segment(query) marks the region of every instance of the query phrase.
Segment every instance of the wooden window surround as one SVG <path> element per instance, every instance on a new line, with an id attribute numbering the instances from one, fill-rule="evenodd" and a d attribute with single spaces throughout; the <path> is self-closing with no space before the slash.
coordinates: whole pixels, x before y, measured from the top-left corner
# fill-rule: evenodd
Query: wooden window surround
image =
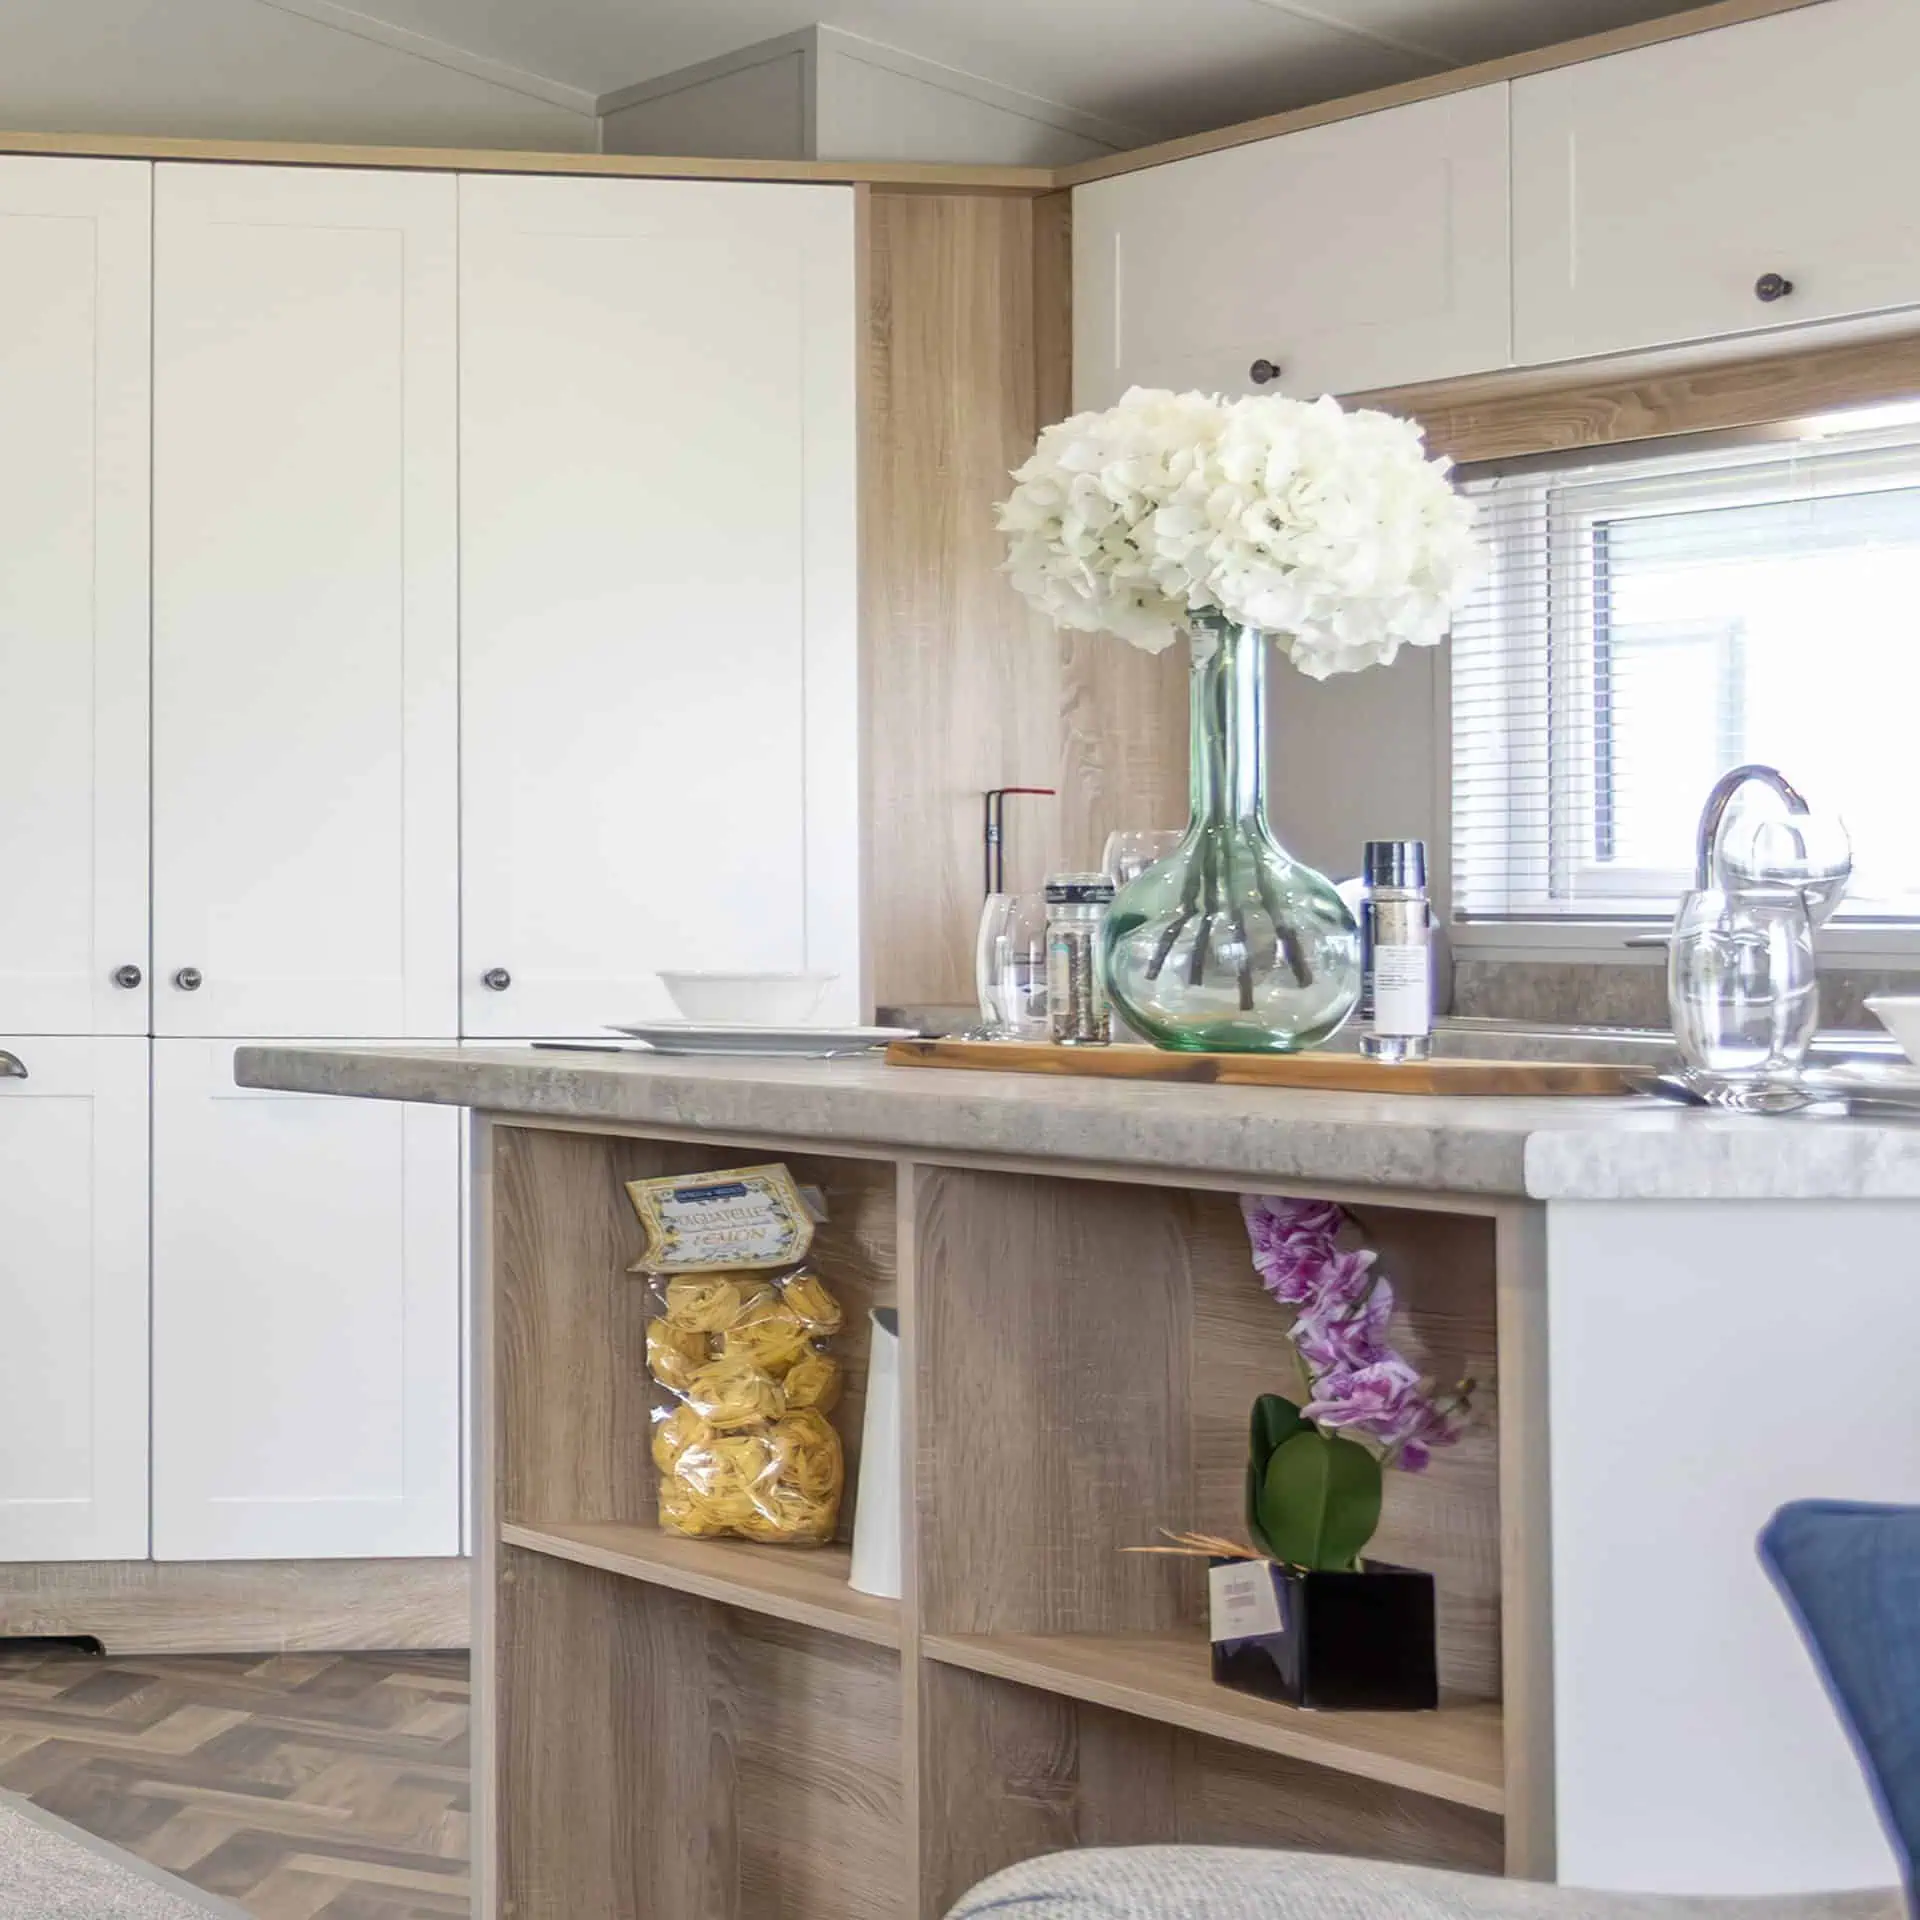
<path id="1" fill-rule="evenodd" d="M 1563 370 L 1567 384 L 1542 384 L 1552 373 L 1518 370 L 1465 380 L 1351 396 L 1354 401 L 1420 420 L 1431 449 L 1463 464 L 1581 450 L 1688 434 L 1767 426 L 1820 414 L 1920 397 L 1920 332 L 1846 344 L 1630 373 Z"/>

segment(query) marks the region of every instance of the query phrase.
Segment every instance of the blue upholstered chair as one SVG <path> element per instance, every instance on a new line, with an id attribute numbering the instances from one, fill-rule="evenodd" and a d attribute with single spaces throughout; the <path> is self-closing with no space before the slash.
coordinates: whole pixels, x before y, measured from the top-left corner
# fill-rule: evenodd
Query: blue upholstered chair
<path id="1" fill-rule="evenodd" d="M 1780 1510 L 1761 1537 L 1761 1557 L 1796 1617 L 1865 1769 L 1907 1880 L 1907 1898 L 1898 1891 L 1757 1899 L 1679 1898 L 1589 1892 L 1317 1855 L 1180 1847 L 1105 1849 L 1045 1856 L 996 1875 L 961 1901 L 948 1920 L 1252 1920 L 1903 1920 L 1920 1916 L 1920 1614 L 1920 1509 L 1806 1500 Z"/>

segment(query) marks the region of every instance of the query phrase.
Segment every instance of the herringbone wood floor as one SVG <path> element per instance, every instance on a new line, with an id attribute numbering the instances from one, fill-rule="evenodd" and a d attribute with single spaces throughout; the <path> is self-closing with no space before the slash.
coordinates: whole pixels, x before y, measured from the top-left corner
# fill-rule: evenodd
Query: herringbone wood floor
<path id="1" fill-rule="evenodd" d="M 428 1920 L 468 1913 L 468 1657 L 464 1654 L 310 1654 L 90 1659 L 60 1650 L 0 1648 L 0 1785 L 268 1920 Z"/>

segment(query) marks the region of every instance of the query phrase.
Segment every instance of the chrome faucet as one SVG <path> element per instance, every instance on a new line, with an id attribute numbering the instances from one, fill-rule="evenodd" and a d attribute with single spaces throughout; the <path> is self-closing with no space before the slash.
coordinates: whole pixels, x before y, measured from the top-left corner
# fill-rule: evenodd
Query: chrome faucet
<path id="1" fill-rule="evenodd" d="M 1803 796 L 1775 767 L 1752 762 L 1730 769 L 1717 780 L 1708 795 L 1699 821 L 1696 844 L 1696 887 L 1703 891 L 1715 886 L 1714 855 L 1724 817 L 1734 797 L 1748 784 L 1757 783 L 1770 787 L 1786 804 L 1790 816 L 1805 816 L 1811 811 Z M 1804 857 L 1806 850 L 1804 836 L 1795 831 L 1796 850 Z"/>

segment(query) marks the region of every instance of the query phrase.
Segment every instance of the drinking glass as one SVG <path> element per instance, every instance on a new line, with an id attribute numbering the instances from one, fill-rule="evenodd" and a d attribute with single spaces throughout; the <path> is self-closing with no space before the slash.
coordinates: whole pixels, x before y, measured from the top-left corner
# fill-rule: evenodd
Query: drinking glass
<path id="1" fill-rule="evenodd" d="M 1048 1037 L 1047 992 L 1047 911 L 1043 894 L 998 892 L 988 895 L 980 919 L 976 950 L 976 988 L 983 1025 L 978 1037 L 1042 1040 Z"/>
<path id="2" fill-rule="evenodd" d="M 1101 863 L 1103 870 L 1114 882 L 1117 889 L 1127 884 L 1148 868 L 1177 850 L 1185 837 L 1183 829 L 1169 830 L 1115 830 L 1106 840 Z"/>
<path id="3" fill-rule="evenodd" d="M 1793 1074 L 1802 1064 L 1818 1023 L 1818 999 L 1812 924 L 1802 892 L 1792 887 L 1695 890 L 1682 896 L 1669 945 L 1670 1012 L 1677 1046 L 1687 1067 L 1722 1078 L 1761 1078 Z"/>

